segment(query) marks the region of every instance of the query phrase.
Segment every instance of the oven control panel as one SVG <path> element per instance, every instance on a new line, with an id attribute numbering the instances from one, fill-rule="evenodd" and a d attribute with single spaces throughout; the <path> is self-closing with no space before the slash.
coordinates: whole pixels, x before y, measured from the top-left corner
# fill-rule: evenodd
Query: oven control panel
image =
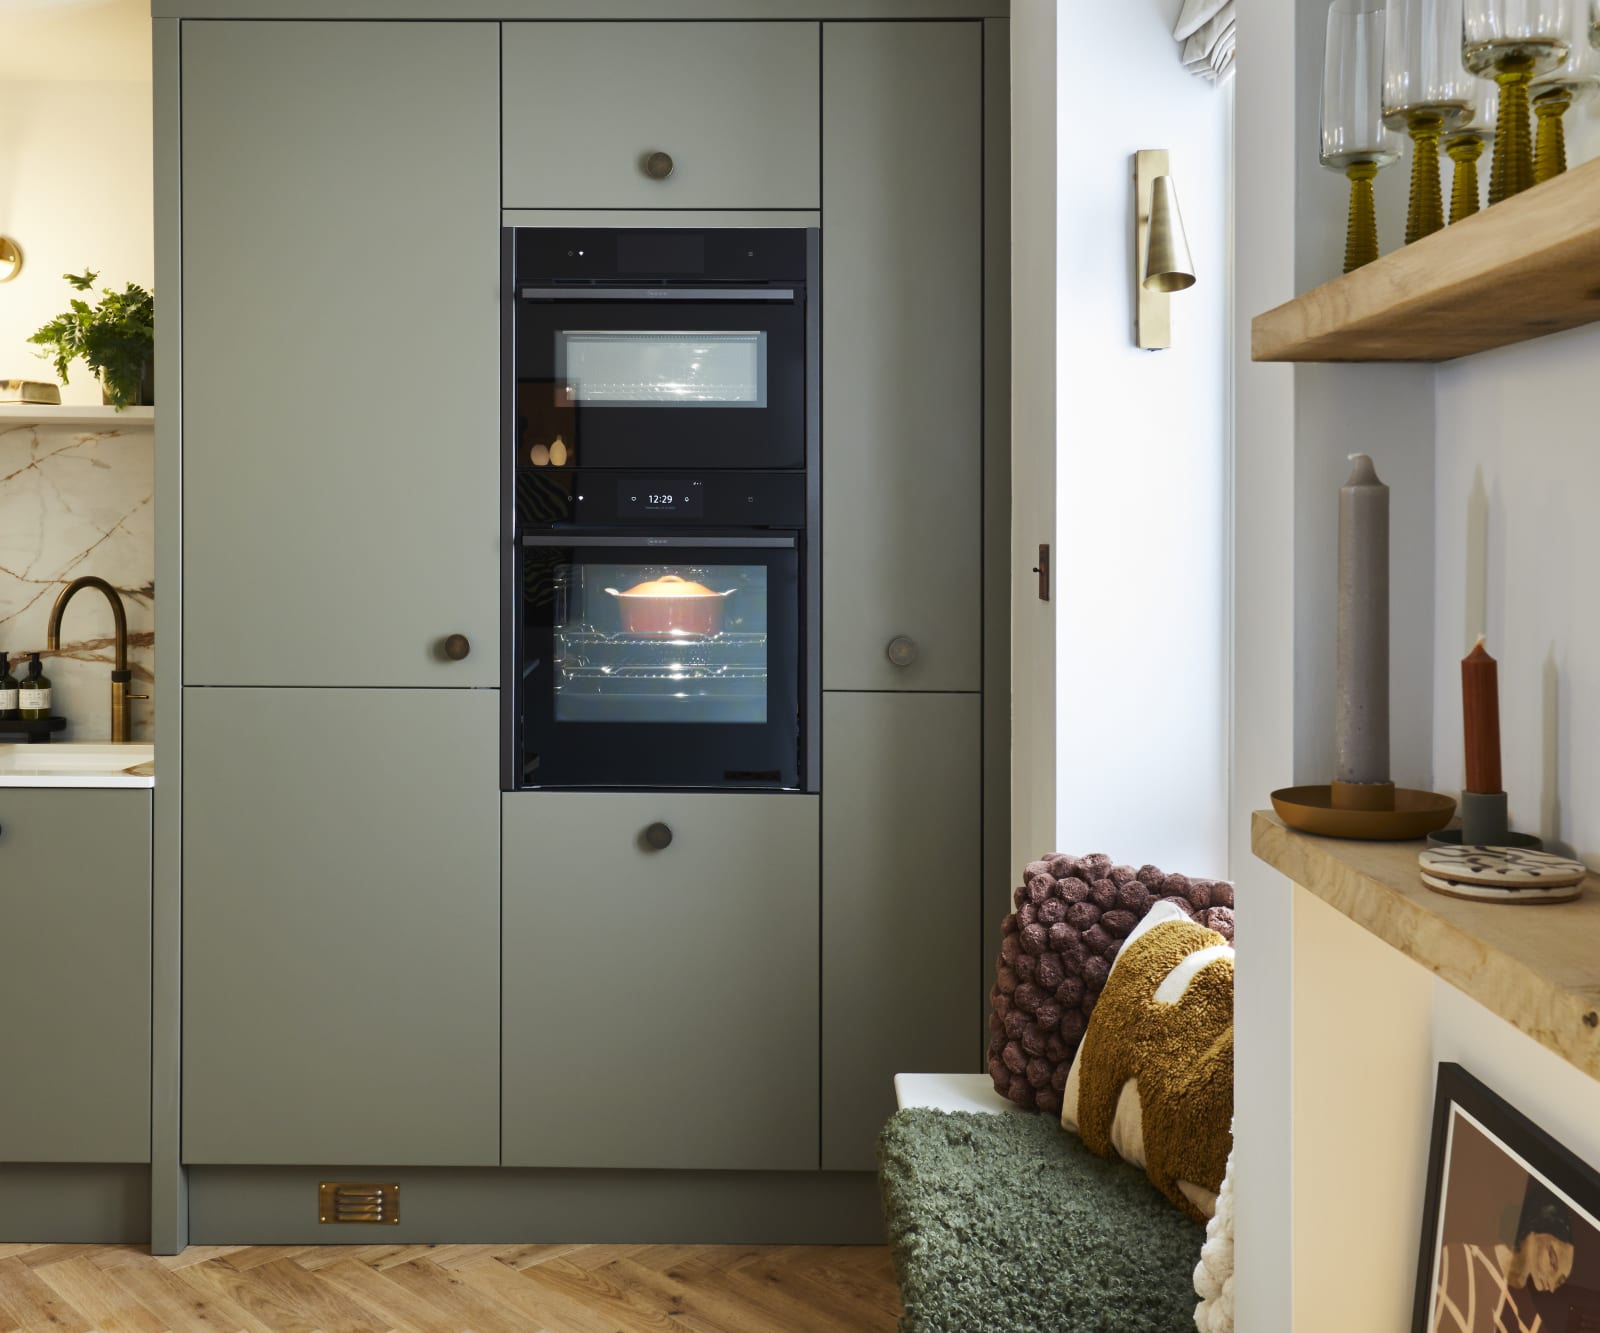
<path id="1" fill-rule="evenodd" d="M 806 523 L 806 475 L 798 473 L 720 472 L 628 473 L 522 468 L 517 478 L 519 530 L 573 527 L 641 528 L 710 527 L 802 529 Z"/>

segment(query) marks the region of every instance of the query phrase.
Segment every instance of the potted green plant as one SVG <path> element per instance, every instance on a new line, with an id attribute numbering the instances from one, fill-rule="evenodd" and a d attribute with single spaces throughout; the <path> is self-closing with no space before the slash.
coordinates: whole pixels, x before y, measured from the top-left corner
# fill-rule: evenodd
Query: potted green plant
<path id="1" fill-rule="evenodd" d="M 80 356 L 101 379 L 104 401 L 120 410 L 128 406 L 153 404 L 154 323 L 152 294 L 131 281 L 121 293 L 103 288 L 100 301 L 93 307 L 84 299 L 71 299 L 70 309 L 38 330 L 28 341 L 45 349 L 40 355 L 51 359 L 63 385 L 68 382 L 68 365 Z M 98 275 L 86 270 L 82 275 L 64 274 L 66 281 L 79 292 L 89 292 Z"/>

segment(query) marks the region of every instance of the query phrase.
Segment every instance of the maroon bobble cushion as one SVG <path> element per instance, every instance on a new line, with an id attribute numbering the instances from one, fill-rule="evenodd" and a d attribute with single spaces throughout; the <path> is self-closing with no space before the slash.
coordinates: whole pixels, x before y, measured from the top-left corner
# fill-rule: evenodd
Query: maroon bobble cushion
<path id="1" fill-rule="evenodd" d="M 1019 1105 L 1057 1114 L 1070 1065 L 1122 941 L 1156 901 L 1172 900 L 1197 922 L 1233 941 L 1233 885 L 1168 873 L 1148 864 L 1138 868 L 1114 865 L 1104 853 L 1083 857 L 1054 854 L 1026 866 L 1022 885 L 1013 892 L 1015 910 L 1003 922 L 997 982 L 990 994 L 988 1068 L 997 1091 Z"/>

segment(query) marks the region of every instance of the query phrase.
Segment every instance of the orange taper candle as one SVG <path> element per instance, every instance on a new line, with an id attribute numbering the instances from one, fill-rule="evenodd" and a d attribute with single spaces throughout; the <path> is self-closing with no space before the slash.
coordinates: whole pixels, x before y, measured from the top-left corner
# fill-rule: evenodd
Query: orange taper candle
<path id="1" fill-rule="evenodd" d="M 1472 651 L 1462 662 L 1466 772 L 1466 791 L 1480 794 L 1494 794 L 1502 791 L 1501 757 L 1498 700 L 1498 672 L 1496 660 L 1487 653 L 1480 634 Z"/>

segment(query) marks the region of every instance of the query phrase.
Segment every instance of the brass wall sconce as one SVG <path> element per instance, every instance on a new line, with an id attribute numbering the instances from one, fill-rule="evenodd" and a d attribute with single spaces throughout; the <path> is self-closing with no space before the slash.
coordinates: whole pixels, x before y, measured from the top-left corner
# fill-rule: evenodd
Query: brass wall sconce
<path id="1" fill-rule="evenodd" d="M 1167 150 L 1139 150 L 1135 155 L 1135 255 L 1136 339 L 1138 347 L 1153 350 L 1171 347 L 1170 294 L 1191 287 L 1196 280 L 1170 171 Z"/>
<path id="2" fill-rule="evenodd" d="M 0 236 L 0 283 L 8 282 L 20 273 L 22 266 L 22 254 L 16 243 L 9 238 Z"/>

